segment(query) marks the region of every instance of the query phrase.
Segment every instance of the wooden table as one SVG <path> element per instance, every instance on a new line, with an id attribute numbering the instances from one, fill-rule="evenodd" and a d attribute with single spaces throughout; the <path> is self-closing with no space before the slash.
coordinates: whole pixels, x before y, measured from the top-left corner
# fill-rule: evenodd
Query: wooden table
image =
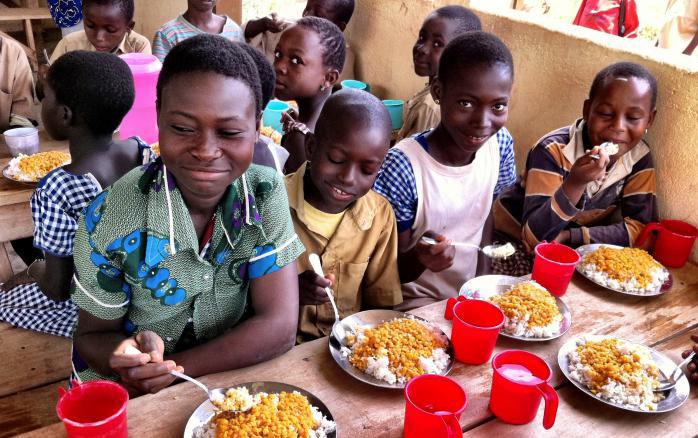
<path id="1" fill-rule="evenodd" d="M 0 225 L 0 273 L 0 282 L 4 281 L 13 274 L 8 256 L 4 246 L 5 242 L 21 238 L 32 236 L 33 232 L 33 223 L 30 210 L 29 201 L 34 190 L 33 186 L 26 184 L 14 182 L 0 176 Z M 51 140 L 43 130 L 40 134 L 41 145 L 40 151 L 59 150 L 68 151 L 67 142 Z M 0 168 L 4 168 L 12 158 L 9 153 L 3 140 L 0 150 Z"/>
<path id="2" fill-rule="evenodd" d="M 698 431 L 698 390 L 693 386 L 690 398 L 679 410 L 666 414 L 635 414 L 609 407 L 587 396 L 567 382 L 556 364 L 556 355 L 562 344 L 572 336 L 585 333 L 609 334 L 656 347 L 678 362 L 680 351 L 689 346 L 688 333 L 698 333 L 698 267 L 690 264 L 680 270 L 672 270 L 675 285 L 667 294 L 657 297 L 633 297 L 607 291 L 576 275 L 564 299 L 573 314 L 573 323 L 569 333 L 553 342 L 525 343 L 500 337 L 496 350 L 520 348 L 539 354 L 549 363 L 554 373 L 551 384 L 559 391 L 560 403 L 556 425 L 549 431 L 543 430 L 541 412 L 533 423 L 523 426 L 510 426 L 495 419 L 487 408 L 492 374 L 491 365 L 471 366 L 456 363 L 450 375 L 464 387 L 469 397 L 468 406 L 461 419 L 461 425 L 466 436 L 619 436 L 694 436 Z M 356 381 L 337 366 L 330 355 L 326 338 L 304 344 L 271 361 L 243 369 L 202 377 L 208 387 L 229 387 L 244 382 L 266 380 L 280 381 L 304 388 L 319 397 L 333 413 L 341 437 L 401 437 L 405 402 L 401 391 L 379 389 Z M 180 437 L 189 416 L 205 398 L 200 390 L 185 382 L 168 388 L 157 394 L 144 396 L 131 401 L 128 410 L 129 431 L 132 437 Z M 414 313 L 436 322 L 450 335 L 450 323 L 443 320 L 444 302 L 418 309 Z M 57 423 L 21 436 L 26 437 L 64 437 L 63 424 Z"/>

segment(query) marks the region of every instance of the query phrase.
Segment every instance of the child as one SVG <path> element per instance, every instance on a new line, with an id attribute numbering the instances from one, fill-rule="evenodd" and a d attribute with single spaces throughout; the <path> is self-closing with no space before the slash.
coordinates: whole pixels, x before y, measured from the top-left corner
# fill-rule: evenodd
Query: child
<path id="1" fill-rule="evenodd" d="M 288 157 L 288 151 L 276 143 L 270 138 L 260 132 L 260 136 L 255 145 L 252 163 L 270 167 L 283 175 L 283 167 Z M 274 95 L 276 76 L 273 67 L 261 52 L 245 43 L 238 44 L 252 59 L 255 62 L 260 79 L 262 95 L 262 108 L 265 108 L 268 103 Z"/>
<path id="2" fill-rule="evenodd" d="M 430 87 L 434 98 L 440 100 L 441 121 L 435 129 L 403 140 L 390 150 L 374 188 L 391 202 L 396 214 L 399 236 L 399 267 L 404 299 L 401 309 L 411 309 L 456 295 L 464 281 L 488 270 L 488 261 L 479 256 L 476 249 L 451 245 L 451 241 L 483 246 L 489 243 L 491 230 L 491 203 L 500 165 L 500 133 L 508 117 L 508 107 L 513 81 L 513 59 L 508 49 L 496 36 L 475 30 L 456 37 L 446 47 L 439 62 L 438 75 Z M 432 246 L 420 239 L 425 236 L 434 238 L 438 243 Z"/>
<path id="3" fill-rule="evenodd" d="M 132 30 L 135 24 L 133 20 L 134 12 L 134 0 L 83 0 L 83 14 L 84 30 L 74 32 L 61 39 L 51 55 L 51 63 L 66 52 L 77 50 L 82 50 L 114 53 L 118 55 L 126 53 L 151 53 L 150 40 Z"/>
<path id="4" fill-rule="evenodd" d="M 315 17 L 304 17 L 291 27 L 284 31 L 276 49 L 274 65 L 276 76 L 276 97 L 282 100 L 295 100 L 298 105 L 298 113 L 293 119 L 313 131 L 324 102 L 331 94 L 333 85 L 337 82 L 345 57 L 345 48 L 343 35 L 338 27 L 327 20 Z M 305 149 L 305 134 L 296 130 L 292 130 L 284 136 L 282 144 L 290 153 L 285 169 L 287 173 L 295 172 L 306 160 Z"/>
<path id="5" fill-rule="evenodd" d="M 31 199 L 31 207 L 34 223 L 34 245 L 45 252 L 45 261 L 36 261 L 25 271 L 4 284 L 0 296 L 0 319 L 19 327 L 67 337 L 71 337 L 77 315 L 77 308 L 68 300 L 73 267 L 73 243 L 78 220 L 83 210 L 102 190 L 128 171 L 147 160 L 149 153 L 148 146 L 136 138 L 120 141 L 112 139 L 112 134 L 133 103 L 135 94 L 132 77 L 128 66 L 116 56 L 110 54 L 80 51 L 74 51 L 58 59 L 49 70 L 42 103 L 42 120 L 46 131 L 57 140 L 68 140 L 72 162 L 51 172 L 40 181 Z"/>
<path id="6" fill-rule="evenodd" d="M 281 32 L 294 23 L 294 20 L 282 19 L 277 17 L 274 12 L 270 15 L 256 20 L 251 20 L 245 24 L 245 37 L 249 44 L 266 54 L 270 62 L 274 61 L 276 47 L 280 39 Z M 316 17 L 323 18 L 334 23 L 343 33 L 353 14 L 355 5 L 355 0 L 308 0 L 302 14 L 303 17 Z M 345 44 L 346 58 L 340 73 L 339 81 L 346 79 L 352 79 L 356 76 L 354 70 L 355 58 L 354 52 L 347 41 Z"/>
<path id="7" fill-rule="evenodd" d="M 75 254 L 76 275 L 72 298 L 81 310 L 74 338 L 74 368 L 82 379 L 116 378 L 135 394 L 156 392 L 172 383 L 171 370 L 176 369 L 195 377 L 252 365 L 285 352 L 294 345 L 298 316 L 298 286 L 295 260 L 304 250 L 293 229 L 283 182 L 275 170 L 251 164 L 262 109 L 260 83 L 254 62 L 240 47 L 219 35 L 201 34 L 175 45 L 166 58 L 158 80 L 157 93 L 160 158 L 149 166 L 128 173 L 88 207 L 76 233 Z M 144 352 L 132 355 L 130 346 Z"/>
<path id="8" fill-rule="evenodd" d="M 524 243 L 519 247 L 524 250 L 520 255 L 497 264 L 497 271 L 516 275 L 530 272 L 532 257 L 529 253 L 538 242 L 555 240 L 573 247 L 591 243 L 606 243 L 630 247 L 646 224 L 657 219 L 656 190 L 656 177 L 649 147 L 643 140 L 643 136 L 651 126 L 656 114 L 657 81 L 648 70 L 638 64 L 622 62 L 608 66 L 596 75 L 583 108 L 583 117 L 572 124 L 547 134 L 529 151 L 525 172 L 518 184 L 499 199 L 495 207 L 496 230 Z M 597 147 L 605 142 L 612 142 L 619 145 L 619 152 L 611 156 Z"/>
<path id="9" fill-rule="evenodd" d="M 698 383 L 698 356 L 693 356 L 695 357 L 689 363 L 686 368 L 689 373 L 689 379 L 694 383 Z M 691 335 L 691 339 L 694 344 L 691 350 L 684 351 L 682 354 L 682 358 L 687 358 L 691 353 L 693 351 L 698 355 L 698 335 Z"/>
<path id="10" fill-rule="evenodd" d="M 31 69 L 26 55 L 19 44 L 10 38 L 3 36 L 0 32 L 0 133 L 12 127 L 32 127 L 33 107 L 35 101 L 34 90 L 34 81 Z"/>
<path id="11" fill-rule="evenodd" d="M 297 172 L 285 178 L 294 226 L 307 251 L 298 261 L 300 304 L 298 343 L 329 335 L 334 319 L 334 313 L 324 288 L 331 286 L 342 318 L 369 307 L 391 307 L 402 302 L 397 265 L 397 233 L 394 214 L 390 205 L 385 199 L 371 190 L 389 146 L 391 124 L 387 110 L 380 100 L 368 93 L 356 90 L 342 90 L 330 97 L 323 108 L 315 132 L 308 140 L 308 162 L 300 167 Z M 319 254 L 327 277 L 323 278 L 314 273 L 308 259 L 310 253 Z"/>
<path id="12" fill-rule="evenodd" d="M 156 32 L 153 42 L 153 54 L 162 62 L 167 54 L 175 44 L 196 35 L 203 33 L 218 34 L 232 41 L 244 42 L 243 32 L 239 25 L 228 16 L 222 16 L 212 13 L 218 0 L 187 0 L 188 9 L 183 14 L 165 24 Z"/>

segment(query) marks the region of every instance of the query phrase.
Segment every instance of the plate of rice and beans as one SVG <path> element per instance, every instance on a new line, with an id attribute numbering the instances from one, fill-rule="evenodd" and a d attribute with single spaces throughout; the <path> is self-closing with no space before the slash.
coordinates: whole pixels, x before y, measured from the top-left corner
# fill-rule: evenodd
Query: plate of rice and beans
<path id="1" fill-rule="evenodd" d="M 342 320 L 346 333 L 344 339 L 335 339 L 334 334 L 330 336 L 330 352 L 339 366 L 356 379 L 375 386 L 396 389 L 403 388 L 411 378 L 424 374 L 432 374 L 445 375 L 449 373 L 454 363 L 453 352 L 448 337 L 438 326 L 422 318 L 409 314 L 391 310 L 368 310 L 349 316 Z"/>
<path id="2" fill-rule="evenodd" d="M 11 160 L 7 166 L 3 169 L 3 176 L 8 179 L 17 182 L 34 185 L 50 172 L 59 167 L 69 164 L 71 160 L 70 154 L 66 152 L 56 151 L 50 151 L 29 155 L 21 154 Z"/>
<path id="3" fill-rule="evenodd" d="M 669 358 L 660 352 L 640 344 L 611 336 L 595 335 L 580 335 L 566 342 L 558 352 L 558 364 L 565 376 L 578 388 L 587 394 L 606 404 L 629 411 L 647 413 L 658 413 L 671 411 L 682 405 L 688 398 L 690 391 L 689 382 L 683 374 L 674 388 L 663 392 L 653 392 L 659 385 L 661 371 L 668 376 L 675 370 L 676 364 Z"/>
<path id="4" fill-rule="evenodd" d="M 655 296 L 663 293 L 670 278 L 668 270 L 658 262 L 648 253 L 644 250 L 639 248 L 626 248 L 618 246 L 605 244 L 592 244 L 579 247 L 577 251 L 582 259 L 576 267 L 577 271 L 591 281 L 607 289 L 625 294 L 639 296 Z"/>
<path id="5" fill-rule="evenodd" d="M 572 324 L 571 312 L 561 299 L 552 295 L 542 286 L 526 277 L 521 278 L 501 275 L 487 275 L 472 279 L 464 284 L 459 293 L 467 298 L 486 300 L 498 306 L 505 315 L 505 323 L 500 332 L 502 336 L 525 341 L 546 341 L 558 338 L 568 331 Z"/>
<path id="6" fill-rule="evenodd" d="M 184 433 L 184 438 L 228 438 L 251 437 L 300 438 L 337 438 L 336 424 L 330 411 L 318 398 L 303 389 L 287 384 L 275 382 L 254 382 L 241 384 L 226 390 L 224 398 L 214 404 L 207 399 L 196 409 L 187 422 Z"/>

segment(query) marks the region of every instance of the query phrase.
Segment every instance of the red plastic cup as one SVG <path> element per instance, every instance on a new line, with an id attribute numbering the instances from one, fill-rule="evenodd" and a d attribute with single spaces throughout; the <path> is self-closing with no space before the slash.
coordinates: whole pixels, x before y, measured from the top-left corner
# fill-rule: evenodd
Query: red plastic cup
<path id="1" fill-rule="evenodd" d="M 496 306 L 484 300 L 469 299 L 462 301 L 457 301 L 453 307 L 452 314 L 453 324 L 451 340 L 457 360 L 464 363 L 477 365 L 485 363 L 489 360 L 493 351 L 501 328 L 505 321 L 504 313 Z"/>
<path id="2" fill-rule="evenodd" d="M 554 242 L 548 243 L 543 241 L 534 248 L 535 255 L 532 274 L 532 279 L 544 287 L 552 294 L 556 296 L 561 296 L 565 294 L 574 272 L 576 264 L 580 261 L 580 255 L 573 249 L 565 245 Z"/>
<path id="3" fill-rule="evenodd" d="M 415 377 L 408 382 L 405 388 L 406 405 L 404 423 L 404 438 L 442 437 L 453 438 L 462 436 L 459 420 L 467 405 L 467 395 L 461 386 L 454 380 L 444 376 L 426 374 Z"/>
<path id="4" fill-rule="evenodd" d="M 663 220 L 660 222 L 656 222 L 647 224 L 640 235 L 635 242 L 635 246 L 641 246 L 645 241 L 650 233 L 657 232 L 657 236 L 652 253 L 653 257 L 663 265 L 667 267 L 678 268 L 684 266 L 688 259 L 695 241 L 698 236 L 698 229 L 688 223 L 678 220 Z"/>
<path id="5" fill-rule="evenodd" d="M 126 409 L 129 398 L 128 393 L 125 389 L 115 382 L 98 380 L 80 384 L 74 383 L 72 389 L 68 391 L 59 387 L 60 398 L 56 408 L 58 416 L 64 423 L 68 436 L 72 438 L 90 438 L 94 437 L 115 438 L 128 438 Z"/>
<path id="6" fill-rule="evenodd" d="M 543 423 L 545 429 L 550 429 L 554 425 L 558 404 L 558 397 L 555 391 L 548 383 L 552 375 L 551 369 L 545 361 L 537 355 L 521 350 L 506 350 L 496 354 L 492 361 L 494 371 L 491 390 L 490 409 L 501 421 L 512 424 L 528 424 L 535 418 L 542 398 L 545 398 L 545 409 Z"/>

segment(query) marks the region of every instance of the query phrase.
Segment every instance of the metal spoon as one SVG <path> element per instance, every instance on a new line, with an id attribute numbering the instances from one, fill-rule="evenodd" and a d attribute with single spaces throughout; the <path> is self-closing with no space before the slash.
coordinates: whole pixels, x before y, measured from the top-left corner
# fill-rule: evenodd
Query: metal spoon
<path id="1" fill-rule="evenodd" d="M 690 362 L 694 358 L 696 354 L 695 352 L 691 352 L 683 361 L 679 363 L 675 369 L 672 372 L 669 377 L 664 374 L 660 368 L 659 370 L 665 380 L 661 381 L 659 387 L 653 389 L 653 392 L 662 392 L 667 391 L 674 388 L 677 384 L 683 374 L 682 368 Z M 677 378 L 676 376 L 678 372 L 679 376 Z"/>
<path id="2" fill-rule="evenodd" d="M 335 317 L 335 322 L 332 327 L 332 332 L 336 339 L 340 341 L 343 345 L 347 336 L 347 331 L 340 321 L 340 316 L 338 310 L 332 291 L 329 287 L 325 287 L 325 291 L 329 299 L 333 309 Z M 320 277 L 324 277 L 324 274 L 319 256 L 314 253 L 308 254 L 310 263 L 315 273 Z"/>
<path id="3" fill-rule="evenodd" d="M 476 249 L 482 252 L 487 256 L 491 258 L 507 258 L 515 253 L 515 249 L 511 243 L 507 243 L 502 245 L 488 245 L 482 248 L 474 244 L 463 242 L 451 242 L 451 245 L 458 247 L 468 247 Z M 426 243 L 432 245 L 439 243 L 433 238 L 422 236 L 421 240 Z"/>
<path id="4" fill-rule="evenodd" d="M 605 142 L 598 146 L 602 149 L 604 149 L 609 156 L 617 154 L 619 150 L 619 146 L 617 144 L 610 142 Z M 600 159 L 600 156 L 597 154 L 593 154 L 589 156 L 594 159 Z"/>

